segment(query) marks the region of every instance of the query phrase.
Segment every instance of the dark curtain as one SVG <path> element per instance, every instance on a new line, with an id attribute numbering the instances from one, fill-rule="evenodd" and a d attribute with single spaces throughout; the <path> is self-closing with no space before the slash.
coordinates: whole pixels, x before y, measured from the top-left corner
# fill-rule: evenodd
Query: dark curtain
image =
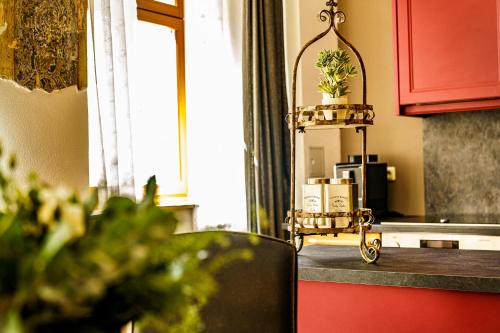
<path id="1" fill-rule="evenodd" d="M 244 131 L 246 148 L 245 157 L 247 210 L 249 227 L 251 231 L 283 238 L 283 232 L 281 226 L 285 219 L 289 204 L 290 182 L 290 135 L 285 119 L 287 112 L 287 103 L 283 22 L 283 0 L 244 0 L 243 57 L 243 73 Z"/>

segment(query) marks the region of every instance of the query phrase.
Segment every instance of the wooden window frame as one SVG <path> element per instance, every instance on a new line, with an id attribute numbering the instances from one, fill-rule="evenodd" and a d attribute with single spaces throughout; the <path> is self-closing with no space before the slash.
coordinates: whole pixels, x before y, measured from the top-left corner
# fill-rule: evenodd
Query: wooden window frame
<path id="1" fill-rule="evenodd" d="M 175 5 L 171 5 L 152 0 L 137 0 L 137 6 L 138 8 L 154 12 L 161 14 L 179 18 L 182 19 L 184 18 L 184 0 L 176 0 Z"/>
<path id="2" fill-rule="evenodd" d="M 187 197 L 188 193 L 187 174 L 186 127 L 186 103 L 185 80 L 185 42 L 183 12 L 184 5 L 184 0 L 176 0 L 174 6 L 150 0 L 137 0 L 137 16 L 138 20 L 160 25 L 167 27 L 175 31 L 176 46 L 178 110 L 179 159 L 179 165 L 181 186 L 181 190 L 174 193 L 162 194 L 160 185 L 159 199 Z"/>

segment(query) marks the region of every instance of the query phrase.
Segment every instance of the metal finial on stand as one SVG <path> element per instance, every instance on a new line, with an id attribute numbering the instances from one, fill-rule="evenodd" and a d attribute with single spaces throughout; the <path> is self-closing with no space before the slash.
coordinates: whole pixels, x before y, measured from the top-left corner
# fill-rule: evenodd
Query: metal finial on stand
<path id="1" fill-rule="evenodd" d="M 326 4 L 326 6 L 335 7 L 337 7 L 337 2 L 333 0 L 329 0 Z"/>

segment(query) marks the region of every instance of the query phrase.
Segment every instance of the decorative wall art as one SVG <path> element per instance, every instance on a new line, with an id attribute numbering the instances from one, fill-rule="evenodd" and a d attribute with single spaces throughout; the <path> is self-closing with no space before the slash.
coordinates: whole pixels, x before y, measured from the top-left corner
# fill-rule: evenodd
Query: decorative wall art
<path id="1" fill-rule="evenodd" d="M 79 88 L 86 88 L 86 0 L 0 0 L 0 77 L 12 80 L 31 90 L 37 88 L 50 92 L 77 84 Z"/>

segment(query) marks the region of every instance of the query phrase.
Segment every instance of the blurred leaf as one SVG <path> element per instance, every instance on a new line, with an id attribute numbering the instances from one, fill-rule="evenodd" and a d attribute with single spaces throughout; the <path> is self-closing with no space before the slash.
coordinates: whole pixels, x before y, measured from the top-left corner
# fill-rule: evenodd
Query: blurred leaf
<path id="1" fill-rule="evenodd" d="M 24 333 L 22 322 L 20 317 L 18 313 L 14 311 L 8 313 L 4 329 L 1 331 L 4 333 Z"/>
<path id="2" fill-rule="evenodd" d="M 87 217 L 88 218 L 97 207 L 98 201 L 98 192 L 96 189 L 95 191 L 91 191 L 90 195 L 89 195 L 84 203 L 85 212 Z"/>
<path id="3" fill-rule="evenodd" d="M 72 227 L 67 224 L 59 224 L 54 231 L 49 233 L 45 242 L 41 249 L 40 254 L 36 263 L 36 269 L 39 270 L 45 269 L 46 264 L 50 261 L 59 250 L 71 239 L 72 231 Z"/>
<path id="4" fill-rule="evenodd" d="M 155 197 L 157 187 L 156 182 L 156 178 L 157 177 L 153 176 L 149 178 L 147 182 L 146 189 L 145 197 L 150 200 L 154 200 L 154 195 Z"/>

